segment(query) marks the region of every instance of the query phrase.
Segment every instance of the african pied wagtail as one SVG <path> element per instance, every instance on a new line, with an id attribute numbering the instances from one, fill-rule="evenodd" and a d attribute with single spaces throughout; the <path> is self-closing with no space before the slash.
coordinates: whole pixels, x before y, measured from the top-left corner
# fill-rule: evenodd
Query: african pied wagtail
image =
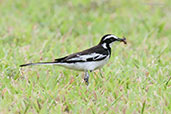
<path id="1" fill-rule="evenodd" d="M 126 44 L 126 38 L 119 38 L 114 35 L 110 34 L 108 34 L 103 36 L 99 44 L 89 49 L 76 53 L 60 58 L 56 59 L 52 62 L 45 62 L 31 63 L 20 65 L 20 67 L 28 66 L 33 65 L 56 65 L 65 67 L 71 69 L 82 71 L 86 72 L 85 73 L 84 79 L 87 84 L 89 83 L 89 75 L 88 71 L 92 71 L 98 69 L 102 67 L 106 64 L 109 59 L 111 55 L 111 44 L 116 41 L 123 42 Z"/>

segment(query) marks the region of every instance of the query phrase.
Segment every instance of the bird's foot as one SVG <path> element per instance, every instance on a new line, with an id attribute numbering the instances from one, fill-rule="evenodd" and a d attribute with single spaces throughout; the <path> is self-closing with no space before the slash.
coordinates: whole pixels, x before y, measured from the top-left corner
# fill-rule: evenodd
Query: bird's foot
<path id="1" fill-rule="evenodd" d="M 86 72 L 85 73 L 84 80 L 87 86 L 88 84 L 89 86 L 89 75 L 88 71 Z"/>
<path id="2" fill-rule="evenodd" d="M 88 78 L 84 78 L 85 84 L 88 85 L 89 85 L 89 81 Z"/>

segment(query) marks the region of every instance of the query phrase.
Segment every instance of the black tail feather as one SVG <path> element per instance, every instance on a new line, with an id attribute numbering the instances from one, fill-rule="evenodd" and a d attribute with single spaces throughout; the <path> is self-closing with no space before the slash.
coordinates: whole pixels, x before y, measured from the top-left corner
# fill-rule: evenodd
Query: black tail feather
<path id="1" fill-rule="evenodd" d="M 57 62 L 39 62 L 37 63 L 29 63 L 20 65 L 20 67 L 22 67 L 34 65 L 50 65 L 57 64 Z"/>
<path id="2" fill-rule="evenodd" d="M 61 58 L 55 59 L 55 62 L 62 62 L 68 57 L 66 56 L 67 57 L 63 57 Z"/>

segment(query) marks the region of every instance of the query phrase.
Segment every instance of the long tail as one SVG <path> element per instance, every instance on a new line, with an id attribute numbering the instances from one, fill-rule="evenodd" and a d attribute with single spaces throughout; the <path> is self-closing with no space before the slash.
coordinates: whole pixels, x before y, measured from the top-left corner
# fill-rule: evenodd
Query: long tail
<path id="1" fill-rule="evenodd" d="M 33 63 L 23 64 L 19 66 L 22 67 L 34 65 L 49 65 L 58 64 L 58 62 L 40 62 L 36 63 Z"/>

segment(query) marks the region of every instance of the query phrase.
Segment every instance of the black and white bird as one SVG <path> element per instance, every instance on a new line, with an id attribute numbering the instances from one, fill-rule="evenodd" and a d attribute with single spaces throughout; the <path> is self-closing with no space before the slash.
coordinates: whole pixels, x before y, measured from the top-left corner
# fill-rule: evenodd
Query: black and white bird
<path id="1" fill-rule="evenodd" d="M 69 55 L 61 58 L 56 59 L 52 62 L 43 62 L 31 63 L 20 65 L 20 67 L 28 66 L 33 65 L 56 65 L 65 67 L 71 69 L 80 71 L 84 71 L 85 73 L 84 79 L 87 84 L 89 83 L 89 72 L 91 72 L 104 66 L 108 61 L 111 55 L 111 44 L 112 44 L 117 41 L 121 42 L 125 42 L 123 43 L 126 44 L 126 38 L 120 38 L 116 36 L 111 34 L 108 34 L 103 36 L 99 44 L 93 47 L 86 50 Z"/>

